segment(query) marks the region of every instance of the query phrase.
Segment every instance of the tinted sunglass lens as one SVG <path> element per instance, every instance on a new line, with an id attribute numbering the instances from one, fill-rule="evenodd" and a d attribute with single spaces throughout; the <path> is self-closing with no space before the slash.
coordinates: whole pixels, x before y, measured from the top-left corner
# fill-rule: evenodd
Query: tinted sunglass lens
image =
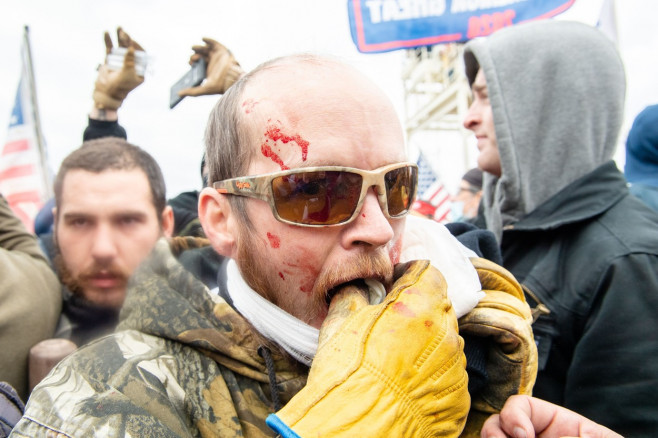
<path id="1" fill-rule="evenodd" d="M 340 171 L 329 171 L 325 172 L 301 172 L 274 178 L 272 182 L 272 189 L 276 211 L 282 219 L 299 224 L 320 225 L 331 225 L 341 223 L 348 220 L 352 215 L 358 203 L 362 181 L 361 175 Z"/>
<path id="2" fill-rule="evenodd" d="M 417 173 L 416 168 L 409 166 L 392 170 L 386 173 L 385 177 L 388 211 L 389 215 L 393 217 L 405 214 L 409 209 L 414 199 L 415 195 L 417 180 Z"/>

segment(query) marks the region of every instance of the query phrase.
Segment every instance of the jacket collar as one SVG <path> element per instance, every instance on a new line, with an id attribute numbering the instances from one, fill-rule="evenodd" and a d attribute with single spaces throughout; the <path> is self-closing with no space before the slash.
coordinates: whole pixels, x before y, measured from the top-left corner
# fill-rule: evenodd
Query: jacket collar
<path id="1" fill-rule="evenodd" d="M 628 190 L 625 178 L 616 166 L 615 162 L 611 160 L 570 184 L 562 190 L 517 222 L 504 228 L 505 231 L 512 230 L 523 231 L 546 230 L 554 229 L 565 225 L 579 222 L 597 216 L 606 211 L 628 194 Z"/>

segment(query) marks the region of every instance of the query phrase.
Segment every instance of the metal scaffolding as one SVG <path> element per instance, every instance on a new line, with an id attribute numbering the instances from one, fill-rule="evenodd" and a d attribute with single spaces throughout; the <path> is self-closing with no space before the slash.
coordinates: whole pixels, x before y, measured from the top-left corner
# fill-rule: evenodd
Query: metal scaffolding
<path id="1" fill-rule="evenodd" d="M 470 161 L 467 139 L 470 132 L 463 128 L 462 122 L 468 109 L 470 96 L 470 92 L 463 65 L 463 44 L 452 43 L 442 45 L 428 46 L 407 50 L 402 70 L 402 77 L 404 85 L 405 107 L 405 127 L 408 141 L 412 140 L 414 136 L 422 132 L 432 131 L 439 132 L 455 132 L 460 133 L 463 164 L 465 169 Z"/>

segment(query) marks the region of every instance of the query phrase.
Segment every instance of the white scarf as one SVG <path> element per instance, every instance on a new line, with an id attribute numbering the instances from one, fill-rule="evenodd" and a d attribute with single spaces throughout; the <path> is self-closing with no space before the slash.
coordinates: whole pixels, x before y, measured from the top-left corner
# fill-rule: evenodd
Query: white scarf
<path id="1" fill-rule="evenodd" d="M 429 259 L 433 266 L 437 267 L 445 277 L 448 284 L 448 293 L 458 318 L 472 310 L 483 295 L 477 274 L 467 257 L 476 255 L 456 240 L 442 224 L 408 215 L 401 258 L 401 262 L 418 259 Z M 298 361 L 310 366 L 318 347 L 319 330 L 294 317 L 264 298 L 250 287 L 244 280 L 234 260 L 227 262 L 227 290 L 236 308 L 263 336 L 279 345 Z M 366 283 L 369 288 L 370 304 L 378 304 L 382 302 L 386 293 L 382 284 L 376 281 L 367 279 Z"/>
<path id="2" fill-rule="evenodd" d="M 264 336 L 282 347 L 298 361 L 310 366 L 318 346 L 319 330 L 294 317 L 264 298 L 250 287 L 244 280 L 234 260 L 230 260 L 227 264 L 227 290 L 237 310 Z"/>

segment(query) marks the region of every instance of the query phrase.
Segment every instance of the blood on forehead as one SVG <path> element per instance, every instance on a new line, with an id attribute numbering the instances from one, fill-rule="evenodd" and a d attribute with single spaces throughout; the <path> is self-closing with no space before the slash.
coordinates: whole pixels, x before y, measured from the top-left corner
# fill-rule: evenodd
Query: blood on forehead
<path id="1" fill-rule="evenodd" d="M 242 103 L 242 107 L 244 108 L 245 114 L 249 114 L 253 111 L 255 106 L 259 103 L 253 99 L 249 98 Z"/>
<path id="2" fill-rule="evenodd" d="M 265 139 L 261 146 L 261 152 L 265 157 L 270 159 L 281 167 L 281 171 L 289 169 L 274 148 L 280 149 L 282 145 L 295 146 L 299 147 L 301 154 L 302 161 L 307 161 L 309 142 L 305 140 L 298 134 L 285 132 L 282 127 L 280 121 L 268 120 L 264 134 Z"/>

